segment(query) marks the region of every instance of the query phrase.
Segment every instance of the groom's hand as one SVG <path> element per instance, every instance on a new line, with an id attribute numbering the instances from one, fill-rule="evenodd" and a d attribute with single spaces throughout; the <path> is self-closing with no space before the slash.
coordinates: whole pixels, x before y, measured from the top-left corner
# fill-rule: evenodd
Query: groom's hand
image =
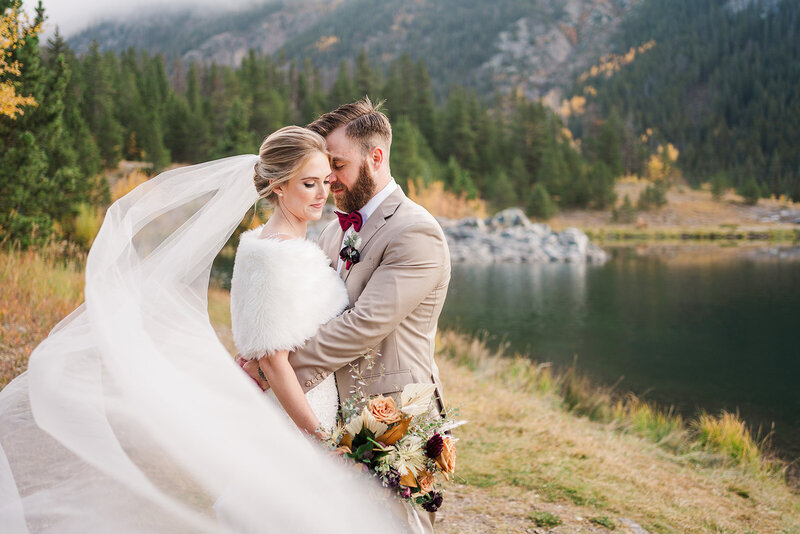
<path id="1" fill-rule="evenodd" d="M 237 354 L 235 361 L 250 377 L 261 389 L 263 392 L 270 388 L 269 383 L 261 377 L 264 375 L 259 373 L 258 360 L 246 360 L 239 354 Z"/>

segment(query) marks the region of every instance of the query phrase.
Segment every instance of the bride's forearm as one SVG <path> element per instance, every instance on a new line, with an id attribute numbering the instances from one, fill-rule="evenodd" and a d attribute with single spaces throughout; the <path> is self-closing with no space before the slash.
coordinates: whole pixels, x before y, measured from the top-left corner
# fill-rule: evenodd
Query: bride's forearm
<path id="1" fill-rule="evenodd" d="M 287 414 L 299 428 L 311 434 L 315 434 L 319 426 L 319 421 L 308 402 L 293 370 L 288 361 L 288 351 L 279 351 L 269 356 L 261 358 L 258 362 L 276 396 Z"/>

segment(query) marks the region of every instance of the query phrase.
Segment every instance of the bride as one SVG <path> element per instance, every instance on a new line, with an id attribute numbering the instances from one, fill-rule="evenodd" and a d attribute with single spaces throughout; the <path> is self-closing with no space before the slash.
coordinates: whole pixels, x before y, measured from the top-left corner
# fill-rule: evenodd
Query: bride
<path id="1" fill-rule="evenodd" d="M 207 316 L 207 293 L 211 264 L 248 209 L 261 196 L 277 200 L 276 216 L 265 227 L 244 235 L 237 256 L 231 299 L 235 342 L 244 356 L 271 355 L 261 369 L 290 418 L 302 429 L 312 432 L 330 422 L 330 409 L 337 399 L 303 397 L 282 353 L 301 342 L 344 305 L 334 272 L 315 245 L 301 240 L 307 221 L 317 217 L 327 192 L 325 144 L 294 126 L 268 137 L 260 156 L 246 155 L 168 171 L 144 183 L 110 207 L 86 262 L 85 302 L 56 326 L 31 355 L 28 370 L 0 391 L 0 533 L 212 533 L 240 531 L 215 516 L 213 503 L 232 488 L 237 498 L 226 502 L 225 513 L 244 529 L 265 532 L 350 532 L 378 528 L 387 532 L 398 531 L 388 512 L 371 504 L 371 490 L 366 481 L 338 465 L 286 421 L 286 417 L 241 371 L 218 339 Z M 300 151 L 289 138 L 309 141 L 316 148 Z"/>
<path id="2" fill-rule="evenodd" d="M 234 341 L 246 367 L 256 367 L 260 377 L 271 385 L 271 391 L 297 426 L 308 433 L 330 430 L 335 423 L 339 402 L 334 376 L 330 375 L 305 396 L 288 359 L 289 352 L 303 345 L 316 331 L 319 326 L 339 314 L 349 302 L 344 283 L 329 265 L 330 261 L 317 245 L 305 240 L 307 222 L 320 219 L 330 188 L 328 177 L 332 172 L 323 137 L 306 128 L 286 127 L 268 137 L 261 146 L 259 163 L 255 167 L 255 183 L 260 195 L 275 206 L 275 213 L 265 225 L 242 234 L 236 256 L 231 283 L 231 313 Z M 266 354 L 270 357 L 262 360 L 259 368 L 259 358 Z"/>

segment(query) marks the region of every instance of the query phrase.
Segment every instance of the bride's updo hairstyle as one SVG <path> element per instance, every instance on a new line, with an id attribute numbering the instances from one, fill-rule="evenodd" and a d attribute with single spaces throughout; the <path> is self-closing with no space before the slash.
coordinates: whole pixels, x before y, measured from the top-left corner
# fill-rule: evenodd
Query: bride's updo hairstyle
<path id="1" fill-rule="evenodd" d="M 321 152 L 330 158 L 325 141 L 322 136 L 308 129 L 297 126 L 286 126 L 269 135 L 263 142 L 259 151 L 259 160 L 254 167 L 255 172 L 254 183 L 260 198 L 264 198 L 272 204 L 276 206 L 278 199 L 275 187 L 287 182 L 296 174 L 310 156 L 315 152 Z"/>

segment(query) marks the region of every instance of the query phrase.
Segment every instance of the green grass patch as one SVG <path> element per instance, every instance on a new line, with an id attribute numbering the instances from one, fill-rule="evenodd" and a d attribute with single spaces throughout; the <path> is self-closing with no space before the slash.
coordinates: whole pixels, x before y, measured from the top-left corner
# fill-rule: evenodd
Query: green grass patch
<path id="1" fill-rule="evenodd" d="M 562 524 L 562 520 L 556 515 L 546 511 L 536 511 L 529 515 L 530 518 L 534 523 L 537 527 L 543 527 L 550 528 L 558 526 Z"/>
<path id="2" fill-rule="evenodd" d="M 592 523 L 604 527 L 610 530 L 615 530 L 616 526 L 614 522 L 606 516 L 599 516 L 597 517 L 593 517 L 588 520 Z"/>

